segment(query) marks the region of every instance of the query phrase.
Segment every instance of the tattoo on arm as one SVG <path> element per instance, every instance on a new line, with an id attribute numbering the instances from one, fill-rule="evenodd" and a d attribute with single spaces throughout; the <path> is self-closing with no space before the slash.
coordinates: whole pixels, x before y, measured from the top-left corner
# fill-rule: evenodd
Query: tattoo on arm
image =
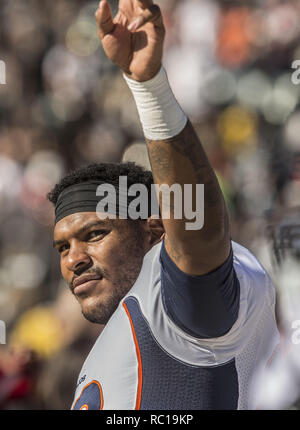
<path id="1" fill-rule="evenodd" d="M 171 259 L 177 264 L 179 264 L 181 260 L 183 255 L 173 243 L 171 243 L 170 238 L 167 236 L 165 236 L 165 246 L 167 250 L 168 248 L 168 254 Z"/>
<path id="2" fill-rule="evenodd" d="M 193 127 L 189 121 L 185 128 L 178 136 L 167 139 L 162 142 L 154 141 L 147 139 L 147 144 L 150 158 L 154 173 L 157 179 L 160 183 L 164 183 L 175 168 L 172 166 L 173 162 L 170 158 L 170 152 L 166 146 L 169 145 L 178 153 L 187 159 L 191 165 L 196 179 L 196 183 L 205 185 L 205 201 L 208 208 L 216 206 L 220 202 L 221 194 L 217 180 Z"/>
<path id="3" fill-rule="evenodd" d="M 169 175 L 171 166 L 171 161 L 169 158 L 168 150 L 163 146 L 161 145 L 157 145 L 153 142 L 148 140 L 147 141 L 151 146 L 149 150 L 151 155 L 150 157 L 151 159 L 151 164 L 156 167 L 155 168 L 155 173 L 157 178 L 161 183 L 166 180 L 166 179 Z"/>

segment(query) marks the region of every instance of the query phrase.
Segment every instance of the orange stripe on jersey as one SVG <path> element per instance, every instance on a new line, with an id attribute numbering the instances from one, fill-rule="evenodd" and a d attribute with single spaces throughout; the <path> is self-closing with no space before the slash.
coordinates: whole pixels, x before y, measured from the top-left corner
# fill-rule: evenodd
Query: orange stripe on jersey
<path id="1" fill-rule="evenodd" d="M 138 383 L 137 394 L 135 410 L 139 410 L 140 408 L 141 401 L 142 383 L 142 364 L 140 351 L 138 343 L 135 332 L 134 326 L 129 312 L 127 307 L 125 303 L 123 301 L 123 306 L 129 319 L 129 320 L 131 327 L 135 345 L 138 363 Z"/>

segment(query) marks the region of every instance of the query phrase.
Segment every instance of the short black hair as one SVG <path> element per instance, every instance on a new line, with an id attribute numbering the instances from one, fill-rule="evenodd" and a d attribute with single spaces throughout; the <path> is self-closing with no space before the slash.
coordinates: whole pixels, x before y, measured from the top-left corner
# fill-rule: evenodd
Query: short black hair
<path id="1" fill-rule="evenodd" d="M 117 186 L 119 183 L 119 176 L 126 176 L 127 178 L 128 187 L 136 183 L 143 184 L 147 187 L 149 194 L 151 191 L 151 184 L 153 184 L 153 179 L 152 172 L 147 170 L 141 166 L 138 165 L 133 162 L 126 162 L 124 163 L 97 163 L 91 164 L 73 171 L 67 175 L 49 192 L 47 196 L 49 200 L 55 206 L 57 202 L 58 198 L 62 191 L 70 186 L 92 180 L 100 181 Z"/>

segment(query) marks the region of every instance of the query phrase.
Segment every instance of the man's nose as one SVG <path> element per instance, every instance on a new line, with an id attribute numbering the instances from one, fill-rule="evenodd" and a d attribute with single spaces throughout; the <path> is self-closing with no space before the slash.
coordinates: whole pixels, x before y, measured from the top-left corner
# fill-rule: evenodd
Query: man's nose
<path id="1" fill-rule="evenodd" d="M 66 265 L 69 271 L 76 272 L 88 269 L 93 263 L 91 258 L 87 252 L 84 246 L 77 243 L 71 243 L 67 258 Z"/>

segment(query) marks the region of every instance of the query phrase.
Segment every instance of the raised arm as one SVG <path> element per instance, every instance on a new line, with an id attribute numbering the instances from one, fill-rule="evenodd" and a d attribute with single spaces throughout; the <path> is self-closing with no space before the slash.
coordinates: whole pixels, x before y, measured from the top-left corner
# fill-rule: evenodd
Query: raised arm
<path id="1" fill-rule="evenodd" d="M 136 101 L 147 144 L 154 180 L 157 185 L 167 184 L 169 186 L 180 184 L 184 199 L 188 200 L 194 209 L 203 210 L 197 203 L 200 199 L 201 188 L 195 186 L 204 184 L 204 222 L 195 229 L 186 228 L 192 222 L 182 209 L 182 219 L 175 219 L 174 214 L 176 208 L 172 199 L 170 204 L 171 216 L 167 219 L 162 218 L 166 233 L 165 246 L 168 254 L 180 270 L 188 274 L 199 275 L 209 273 L 224 263 L 230 252 L 230 237 L 228 216 L 224 200 L 216 177 L 195 131 L 178 104 L 171 90 L 165 73 L 162 67 L 163 44 L 165 31 L 159 7 L 150 0 L 119 0 L 119 12 L 113 20 L 107 0 L 101 0 L 96 16 L 100 37 L 107 56 L 121 68 Z M 187 199 L 188 193 L 184 187 L 187 183 L 192 186 L 192 200 Z"/>

